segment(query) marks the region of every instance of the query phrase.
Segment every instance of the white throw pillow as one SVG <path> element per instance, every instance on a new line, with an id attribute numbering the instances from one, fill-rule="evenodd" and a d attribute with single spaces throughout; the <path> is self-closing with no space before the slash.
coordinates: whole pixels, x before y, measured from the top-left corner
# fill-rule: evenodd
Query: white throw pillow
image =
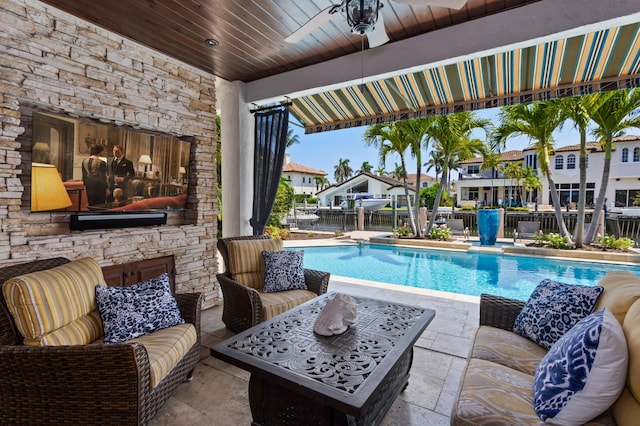
<path id="1" fill-rule="evenodd" d="M 605 308 L 586 317 L 573 327 L 556 342 L 542 360 L 535 374 L 534 381 L 534 408 L 539 417 L 547 423 L 559 425 L 581 425 L 600 415 L 615 402 L 622 391 L 626 380 L 628 365 L 628 352 L 627 343 L 621 326 L 612 313 Z"/>

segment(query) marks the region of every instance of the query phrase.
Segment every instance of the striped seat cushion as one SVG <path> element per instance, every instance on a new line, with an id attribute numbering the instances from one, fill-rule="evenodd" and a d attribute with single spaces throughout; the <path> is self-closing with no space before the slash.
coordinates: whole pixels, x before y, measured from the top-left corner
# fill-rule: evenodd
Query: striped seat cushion
<path id="1" fill-rule="evenodd" d="M 307 290 L 288 290 L 288 291 L 272 293 L 260 293 L 260 298 L 262 303 L 265 320 L 280 314 L 316 297 L 318 296 L 314 292 Z"/>
<path id="2" fill-rule="evenodd" d="M 238 240 L 230 241 L 228 246 L 229 264 L 230 273 L 233 280 L 252 288 L 259 290 L 263 288 L 265 272 L 265 266 L 262 251 L 273 251 L 282 250 L 283 246 L 282 240 L 278 239 L 261 239 L 259 240 Z"/>
<path id="3" fill-rule="evenodd" d="M 473 348 L 472 357 L 494 362 L 527 374 L 534 375 L 535 372 L 542 359 L 548 351 L 534 342 L 513 332 L 498 328 L 487 326 L 482 326 L 477 330 Z"/>
<path id="4" fill-rule="evenodd" d="M 128 342 L 139 342 L 144 346 L 148 354 L 150 365 L 150 386 L 153 388 L 162 381 L 192 347 L 197 341 L 197 337 L 196 330 L 193 324 L 186 323 L 162 329 L 140 337 L 131 340 Z"/>
<path id="5" fill-rule="evenodd" d="M 106 285 L 101 268 L 94 259 L 84 258 L 50 269 L 14 277 L 5 282 L 2 289 L 7 305 L 19 331 L 24 339 L 24 344 L 33 346 L 48 345 L 77 345 L 91 343 L 102 336 L 102 324 L 97 309 L 95 297 L 95 285 Z"/>

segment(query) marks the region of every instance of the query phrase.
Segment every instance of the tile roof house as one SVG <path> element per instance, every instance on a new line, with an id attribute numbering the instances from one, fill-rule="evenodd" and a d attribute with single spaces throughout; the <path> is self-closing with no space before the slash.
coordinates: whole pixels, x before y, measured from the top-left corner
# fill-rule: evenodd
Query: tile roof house
<path id="1" fill-rule="evenodd" d="M 316 169 L 290 161 L 290 154 L 285 154 L 285 158 L 282 173 L 282 177 L 286 178 L 294 190 L 294 194 L 309 194 L 314 197 L 322 186 L 317 182 L 316 178 L 323 178 L 328 174 L 324 170 Z"/>
<path id="2" fill-rule="evenodd" d="M 611 166 L 606 196 L 608 207 L 628 207 L 632 205 L 634 197 L 640 192 L 640 135 L 628 135 L 614 139 L 614 146 L 612 151 Z M 462 161 L 459 179 L 455 184 L 458 195 L 458 206 L 475 205 L 476 201 L 490 203 L 492 187 L 494 192 L 494 200 L 500 202 L 512 196 L 521 203 L 517 189 L 519 184 L 498 171 L 491 180 L 491 170 L 481 170 L 483 160 L 481 156 Z M 578 200 L 579 178 L 579 143 L 556 148 L 550 159 L 550 168 L 563 206 L 573 206 Z M 587 142 L 587 169 L 586 202 L 588 206 L 594 203 L 601 184 L 604 156 L 604 151 L 599 142 Z M 532 194 L 532 200 L 540 205 L 552 204 L 547 180 L 539 169 L 539 162 L 534 149 L 530 147 L 522 151 L 506 151 L 499 156 L 502 163 L 522 161 L 524 167 L 531 167 L 537 170 L 541 179 L 542 189 Z"/>

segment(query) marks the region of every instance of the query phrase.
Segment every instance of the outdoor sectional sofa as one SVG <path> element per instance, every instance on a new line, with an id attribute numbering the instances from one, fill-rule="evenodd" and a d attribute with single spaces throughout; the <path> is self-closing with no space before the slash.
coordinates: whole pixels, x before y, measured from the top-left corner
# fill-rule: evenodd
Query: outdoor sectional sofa
<path id="1" fill-rule="evenodd" d="M 476 334 L 453 408 L 451 418 L 451 425 L 545 425 L 533 409 L 533 397 L 534 375 L 537 368 L 547 353 L 547 349 L 512 331 L 516 319 L 526 303 L 521 301 L 483 294 L 480 303 L 480 326 Z M 626 341 L 628 349 L 628 371 L 619 384 L 623 391 L 607 411 L 585 424 L 594 425 L 638 425 L 640 416 L 640 277 L 625 271 L 613 271 L 602 278 L 597 285 L 604 288 L 592 312 L 606 308 L 622 326 L 621 339 Z M 601 382 L 610 381 L 608 377 Z"/>
<path id="2" fill-rule="evenodd" d="M 136 292 L 141 286 L 127 287 L 137 281 L 126 282 L 129 277 L 156 277 L 157 272 L 168 271 L 161 285 L 168 290 L 161 295 L 154 286 L 149 299 L 171 299 L 167 277 L 173 284 L 173 256 L 101 268 L 92 258 L 70 261 L 64 258 L 46 259 L 0 268 L 0 353 L 0 424 L 29 424 L 130 425 L 147 424 L 179 384 L 189 379 L 199 359 L 201 293 L 173 294 L 173 313 L 179 311 L 184 323 L 160 329 L 121 343 L 104 343 L 103 322 L 97 307 L 96 286 L 116 294 Z"/>

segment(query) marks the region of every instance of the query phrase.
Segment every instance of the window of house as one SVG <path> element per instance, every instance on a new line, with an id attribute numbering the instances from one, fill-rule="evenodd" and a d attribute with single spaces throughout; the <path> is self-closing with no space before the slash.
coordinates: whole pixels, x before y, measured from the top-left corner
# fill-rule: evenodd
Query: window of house
<path id="1" fill-rule="evenodd" d="M 621 161 L 624 163 L 628 162 L 628 148 L 623 148 L 622 151 L 622 156 Z"/>
<path id="2" fill-rule="evenodd" d="M 640 162 L 640 148 L 636 147 L 633 152 L 633 162 Z"/>
<path id="3" fill-rule="evenodd" d="M 567 158 L 567 169 L 575 169 L 576 167 L 576 157 L 574 154 L 570 154 Z"/>
<path id="4" fill-rule="evenodd" d="M 470 187 L 469 189 L 469 193 L 468 200 L 478 200 L 479 196 L 479 188 L 477 187 Z"/>
<path id="5" fill-rule="evenodd" d="M 526 155 L 525 156 L 525 167 L 530 167 L 534 169 L 534 170 L 537 169 L 537 156 L 534 154 L 528 154 Z"/>
<path id="6" fill-rule="evenodd" d="M 562 170 L 564 167 L 564 157 L 561 155 L 557 155 L 555 161 L 555 169 L 558 170 Z"/>
<path id="7" fill-rule="evenodd" d="M 589 162 L 589 155 L 587 154 L 585 158 L 585 168 L 588 168 Z"/>
<path id="8" fill-rule="evenodd" d="M 480 165 L 478 164 L 467 165 L 467 172 L 470 174 L 476 174 L 480 173 Z"/>

